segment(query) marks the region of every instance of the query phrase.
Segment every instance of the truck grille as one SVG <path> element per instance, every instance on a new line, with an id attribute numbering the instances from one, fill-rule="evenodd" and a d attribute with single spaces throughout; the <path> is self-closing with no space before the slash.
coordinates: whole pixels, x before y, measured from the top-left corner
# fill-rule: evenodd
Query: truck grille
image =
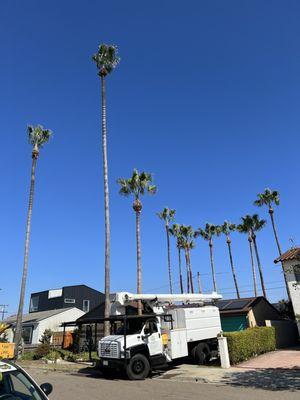
<path id="1" fill-rule="evenodd" d="M 100 357 L 107 358 L 119 358 L 119 347 L 117 342 L 111 342 L 101 341 L 99 344 L 100 349 L 99 347 L 100 352 L 99 353 Z"/>

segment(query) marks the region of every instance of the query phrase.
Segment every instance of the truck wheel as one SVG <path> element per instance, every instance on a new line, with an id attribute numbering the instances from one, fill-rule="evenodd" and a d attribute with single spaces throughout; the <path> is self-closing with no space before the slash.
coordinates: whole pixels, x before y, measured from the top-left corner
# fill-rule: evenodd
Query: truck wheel
<path id="1" fill-rule="evenodd" d="M 126 372 L 129 379 L 132 380 L 142 380 L 146 378 L 149 374 L 150 370 L 150 365 L 148 360 L 147 357 L 142 354 L 135 354 L 130 360 L 126 368 Z"/>
<path id="2" fill-rule="evenodd" d="M 191 352 L 193 358 L 196 363 L 200 365 L 204 365 L 205 364 L 210 360 L 211 356 L 210 350 L 209 346 L 205 343 L 200 343 L 194 347 Z"/>

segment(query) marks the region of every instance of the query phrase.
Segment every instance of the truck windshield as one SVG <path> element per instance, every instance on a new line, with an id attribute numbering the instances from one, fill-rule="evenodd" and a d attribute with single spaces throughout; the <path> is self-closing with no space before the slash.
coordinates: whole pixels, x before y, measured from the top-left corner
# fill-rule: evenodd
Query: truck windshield
<path id="1" fill-rule="evenodd" d="M 127 335 L 134 334 L 140 334 L 145 323 L 145 319 L 137 319 L 139 318 L 135 319 L 127 320 L 126 329 L 126 333 Z M 124 335 L 125 328 L 124 325 L 124 321 L 121 326 L 116 330 L 116 334 L 119 335 Z"/>

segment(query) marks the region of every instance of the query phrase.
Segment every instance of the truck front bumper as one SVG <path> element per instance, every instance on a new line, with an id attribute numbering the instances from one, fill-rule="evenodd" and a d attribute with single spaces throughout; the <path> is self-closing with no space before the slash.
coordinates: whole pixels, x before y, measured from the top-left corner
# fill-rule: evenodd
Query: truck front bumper
<path id="1" fill-rule="evenodd" d="M 121 370 L 119 371 L 124 370 L 127 364 L 127 360 L 123 358 L 121 359 L 103 358 L 101 358 L 100 361 L 100 369 L 104 369 Z"/>

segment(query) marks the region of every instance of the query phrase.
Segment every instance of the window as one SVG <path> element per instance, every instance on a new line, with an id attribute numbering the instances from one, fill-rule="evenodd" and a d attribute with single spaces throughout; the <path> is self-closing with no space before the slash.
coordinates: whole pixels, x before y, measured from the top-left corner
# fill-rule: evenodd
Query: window
<path id="1" fill-rule="evenodd" d="M 15 399 L 38 400 L 43 400 L 45 397 L 39 394 L 37 390 L 36 385 L 27 378 L 21 371 L 14 370 L 10 372 L 5 372 L 2 374 L 2 378 L 0 382 L 0 398 Z"/>
<path id="2" fill-rule="evenodd" d="M 70 304 L 75 304 L 76 300 L 75 302 L 75 299 L 73 299 L 65 298 L 64 301 L 65 303 Z"/>
<path id="3" fill-rule="evenodd" d="M 37 296 L 33 297 L 31 297 L 30 304 L 30 312 L 34 312 L 38 311 L 39 301 L 39 297 Z"/>
<path id="4" fill-rule="evenodd" d="M 90 301 L 88 300 L 83 300 L 83 310 L 85 313 L 89 312 L 90 308 Z"/>
<path id="5" fill-rule="evenodd" d="M 22 327 L 22 337 L 24 341 L 25 344 L 31 344 L 32 340 L 32 336 L 33 328 L 32 326 Z"/>
<path id="6" fill-rule="evenodd" d="M 300 284 L 300 265 L 296 265 L 294 268 L 295 279 L 297 284 Z"/>

